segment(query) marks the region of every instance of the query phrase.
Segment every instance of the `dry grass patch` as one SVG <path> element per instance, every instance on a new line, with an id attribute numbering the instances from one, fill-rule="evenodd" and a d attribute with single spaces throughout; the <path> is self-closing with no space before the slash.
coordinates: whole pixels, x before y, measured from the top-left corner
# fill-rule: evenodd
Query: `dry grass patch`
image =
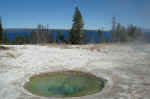
<path id="1" fill-rule="evenodd" d="M 67 49 L 87 49 L 93 51 L 99 51 L 100 53 L 101 49 L 102 48 L 106 46 L 108 46 L 112 43 L 108 43 L 96 44 L 92 44 L 78 45 L 64 44 L 50 43 L 42 43 L 39 45 L 44 46 L 53 47 Z"/>
<path id="2" fill-rule="evenodd" d="M 9 50 L 10 48 L 2 46 L 0 46 L 0 50 Z"/>
<path id="3" fill-rule="evenodd" d="M 109 43 L 103 43 L 101 44 L 94 44 L 89 46 L 89 50 L 93 51 L 97 51 L 100 52 L 102 48 L 106 47 L 104 46 L 109 46 L 111 44 Z"/>
<path id="4" fill-rule="evenodd" d="M 42 43 L 39 45 L 43 46 L 54 47 L 58 48 L 71 49 L 73 48 L 72 45 L 68 44 L 63 44 L 51 43 Z"/>
<path id="5" fill-rule="evenodd" d="M 9 52 L 5 53 L 7 54 L 7 57 L 14 58 L 15 58 L 17 57 L 13 54 Z"/>

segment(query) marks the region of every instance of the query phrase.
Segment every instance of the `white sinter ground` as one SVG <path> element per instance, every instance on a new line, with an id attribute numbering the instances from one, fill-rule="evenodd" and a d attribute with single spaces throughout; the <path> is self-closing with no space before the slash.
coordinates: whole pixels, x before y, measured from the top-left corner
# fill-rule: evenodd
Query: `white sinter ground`
<path id="1" fill-rule="evenodd" d="M 0 50 L 0 99 L 56 99 L 53 97 L 47 98 L 33 95 L 26 90 L 25 90 L 23 86 L 26 81 L 34 74 L 38 74 L 42 72 L 49 72 L 61 70 L 73 70 L 89 72 L 94 74 L 97 76 L 103 77 L 109 81 L 103 91 L 96 94 L 82 97 L 80 99 L 149 99 L 150 97 L 150 44 L 139 44 L 141 45 L 133 44 L 102 44 L 100 45 L 73 45 L 75 46 L 69 45 L 54 45 L 49 45 L 45 46 L 37 45 L 18 45 L 10 46 L 6 45 L 11 49 L 7 50 Z M 78 99 L 80 98 L 67 98 L 70 99 Z"/>

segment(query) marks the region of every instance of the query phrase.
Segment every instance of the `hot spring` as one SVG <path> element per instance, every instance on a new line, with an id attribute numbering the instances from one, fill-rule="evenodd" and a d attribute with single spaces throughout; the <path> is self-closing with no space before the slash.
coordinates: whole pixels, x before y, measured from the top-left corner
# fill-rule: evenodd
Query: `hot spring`
<path id="1" fill-rule="evenodd" d="M 32 75 L 34 76 L 30 77 L 29 82 L 26 82 L 24 86 L 28 91 L 35 95 L 49 97 L 77 97 L 94 94 L 101 91 L 105 86 L 106 80 L 102 78 L 98 77 L 95 76 L 95 75 L 88 73 L 81 72 L 75 71 L 57 71 L 59 72 L 54 72 L 44 73 L 37 75 Z"/>

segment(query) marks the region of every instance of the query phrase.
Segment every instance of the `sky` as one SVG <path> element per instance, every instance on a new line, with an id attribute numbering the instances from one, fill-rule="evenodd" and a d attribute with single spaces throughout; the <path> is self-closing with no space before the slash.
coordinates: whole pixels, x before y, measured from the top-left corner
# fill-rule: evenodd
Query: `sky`
<path id="1" fill-rule="evenodd" d="M 150 0 L 0 0 L 0 16 L 2 16 L 2 21 L 4 29 L 5 28 L 33 28 L 37 27 L 38 24 L 49 24 L 49 28 L 68 29 L 70 29 L 72 25 L 72 21 L 74 13 L 75 7 L 77 6 L 79 7 L 82 14 L 85 26 L 85 29 L 98 29 L 98 28 L 107 30 L 111 29 L 112 25 L 112 17 L 115 16 L 116 18 L 117 23 L 120 23 L 126 26 L 130 24 L 134 24 L 138 26 L 143 28 L 150 29 Z"/>

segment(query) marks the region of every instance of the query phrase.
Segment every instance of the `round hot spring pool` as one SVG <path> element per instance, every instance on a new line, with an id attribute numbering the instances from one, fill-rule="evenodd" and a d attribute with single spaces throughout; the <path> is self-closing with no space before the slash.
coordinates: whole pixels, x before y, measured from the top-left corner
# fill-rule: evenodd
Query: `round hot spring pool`
<path id="1" fill-rule="evenodd" d="M 75 71 L 57 71 L 59 72 L 54 72 L 44 73 L 37 75 L 32 75 L 34 76 L 30 77 L 29 82 L 26 82 L 24 86 L 24 88 L 28 90 L 30 92 L 35 95 L 49 97 L 77 97 L 94 94 L 101 91 L 105 86 L 106 80 L 102 78 L 98 77 L 95 76 L 95 75 L 88 73 L 81 72 Z"/>

